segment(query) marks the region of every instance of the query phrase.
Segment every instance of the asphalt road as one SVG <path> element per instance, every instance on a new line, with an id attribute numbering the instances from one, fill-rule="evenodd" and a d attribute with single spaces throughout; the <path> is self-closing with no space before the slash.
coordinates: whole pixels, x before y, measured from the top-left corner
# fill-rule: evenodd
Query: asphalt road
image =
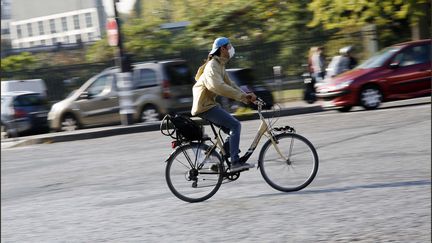
<path id="1" fill-rule="evenodd" d="M 247 242 L 431 242 L 431 108 L 430 104 L 393 106 L 373 111 L 356 111 L 344 114 L 333 111 L 279 118 L 277 124 L 294 126 L 298 132 L 315 144 L 320 158 L 320 167 L 316 179 L 303 191 L 292 193 L 283 193 L 276 191 L 267 185 L 257 170 L 245 171 L 237 181 L 223 185 L 214 197 L 202 203 L 190 204 L 179 200 L 170 193 L 164 179 L 164 159 L 170 154 L 170 139 L 161 135 L 158 131 L 68 142 L 2 149 L 1 162 L 1 242 Z M 253 139 L 258 120 L 243 121 L 241 150 L 245 151 Z M 259 150 L 251 158 L 257 160 Z"/>

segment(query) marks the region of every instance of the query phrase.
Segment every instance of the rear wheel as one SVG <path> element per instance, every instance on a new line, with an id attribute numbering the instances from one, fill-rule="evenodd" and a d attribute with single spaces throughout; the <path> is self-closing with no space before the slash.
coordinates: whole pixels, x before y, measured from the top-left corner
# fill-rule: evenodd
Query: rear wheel
<path id="1" fill-rule="evenodd" d="M 382 99 L 382 93 L 378 87 L 374 85 L 369 85 L 362 89 L 360 95 L 360 103 L 365 109 L 370 110 L 378 108 L 381 103 Z"/>
<path id="2" fill-rule="evenodd" d="M 277 190 L 286 192 L 297 191 L 302 189 L 309 185 L 313 180 L 317 173 L 318 167 L 318 155 L 313 145 L 305 138 L 297 134 L 292 133 L 278 134 L 274 138 L 277 144 L 277 150 L 270 139 L 266 142 L 260 152 L 259 161 L 260 172 L 267 183 L 272 187 Z"/>
<path id="3" fill-rule="evenodd" d="M 187 202 L 200 202 L 208 199 L 216 193 L 222 184 L 224 167 L 223 166 L 221 158 L 217 152 L 213 150 L 207 159 L 206 154 L 209 149 L 209 146 L 202 143 L 200 144 L 194 143 L 192 144 L 182 145 L 172 154 L 167 163 L 165 174 L 167 184 L 172 193 L 178 198 Z"/>

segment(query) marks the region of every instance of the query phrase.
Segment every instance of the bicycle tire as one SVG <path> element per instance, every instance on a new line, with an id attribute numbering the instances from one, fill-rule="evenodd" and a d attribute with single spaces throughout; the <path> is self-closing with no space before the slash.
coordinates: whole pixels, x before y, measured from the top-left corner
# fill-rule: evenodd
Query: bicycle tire
<path id="1" fill-rule="evenodd" d="M 309 185 L 313 180 L 317 174 L 319 162 L 317 153 L 312 143 L 302 136 L 294 133 L 284 133 L 274 136 L 274 137 L 282 154 L 290 159 L 286 160 L 282 159 L 278 152 L 277 152 L 270 139 L 264 144 L 260 152 L 259 159 L 259 165 L 260 171 L 265 181 L 272 187 L 277 190 L 285 192 L 299 191 Z"/>
<path id="2" fill-rule="evenodd" d="M 175 150 L 168 160 L 166 165 L 165 176 L 167 184 L 172 193 L 178 198 L 184 201 L 192 203 L 204 201 L 212 197 L 218 190 L 222 184 L 224 168 L 220 155 L 214 150 L 211 153 L 205 163 L 202 164 L 205 158 L 205 152 L 211 147 L 203 143 L 189 143 L 191 144 L 182 145 Z M 194 164 L 191 166 L 185 153 Z M 203 165 L 203 167 L 199 169 L 193 167 L 198 167 L 199 165 Z"/>

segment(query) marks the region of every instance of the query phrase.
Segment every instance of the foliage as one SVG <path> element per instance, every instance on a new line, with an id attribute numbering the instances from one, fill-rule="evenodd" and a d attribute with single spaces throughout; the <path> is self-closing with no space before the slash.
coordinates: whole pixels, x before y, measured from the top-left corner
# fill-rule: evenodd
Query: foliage
<path id="1" fill-rule="evenodd" d="M 370 1 L 364 0 L 314 0 L 309 4 L 308 9 L 313 12 L 313 20 L 307 25 L 311 27 L 321 25 L 326 29 L 337 29 L 358 28 L 370 24 L 377 25 L 379 37 L 386 46 L 392 42 L 402 41 L 400 39 L 409 38 L 406 33 L 409 33 L 410 28 L 419 24 L 420 20 L 425 19 L 428 14 L 427 13 L 431 8 L 430 0 L 374 0 Z"/>
<path id="2" fill-rule="evenodd" d="M 18 55 L 13 55 L 2 59 L 1 62 L 1 72 L 12 72 L 21 70 L 34 68 L 36 64 L 36 59 L 32 54 L 27 52 L 24 52 Z"/>
<path id="3" fill-rule="evenodd" d="M 108 43 L 106 36 L 105 37 L 98 41 L 90 47 L 86 53 L 86 57 L 85 57 L 88 62 L 103 62 L 107 61 L 112 60 L 114 59 L 115 53 L 116 48 L 109 46 Z"/>
<path id="4" fill-rule="evenodd" d="M 309 4 L 309 9 L 314 13 L 314 17 L 309 26 L 315 26 L 322 23 L 324 27 L 329 29 L 336 28 L 343 28 L 349 26 L 362 26 L 366 24 L 373 23 L 379 25 L 389 24 L 395 21 L 406 18 L 412 9 L 416 2 L 425 1 L 423 0 L 418 1 L 390 0 L 371 1 L 359 0 L 353 0 L 349 1 L 341 0 L 314 0 Z"/>

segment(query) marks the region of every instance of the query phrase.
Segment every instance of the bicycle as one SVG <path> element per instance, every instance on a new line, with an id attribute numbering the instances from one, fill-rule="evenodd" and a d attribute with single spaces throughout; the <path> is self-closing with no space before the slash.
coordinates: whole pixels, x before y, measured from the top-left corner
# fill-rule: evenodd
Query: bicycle
<path id="1" fill-rule="evenodd" d="M 230 172 L 230 163 L 221 132 L 222 128 L 217 131 L 214 123 L 208 122 L 214 135 L 214 140 L 205 134 L 201 141 L 182 141 L 173 136 L 175 129 L 170 132 L 167 124 L 166 129 L 168 133 L 164 133 L 162 127 L 165 120 L 168 125 L 169 114 L 161 121 L 161 133 L 178 139 L 172 142 L 172 147 L 175 148 L 166 161 L 165 177 L 168 187 L 175 196 L 184 201 L 192 203 L 205 201 L 210 198 L 218 191 L 224 180 L 228 182 L 237 180 L 243 171 L 235 172 Z M 246 163 L 257 147 L 260 140 L 264 135 L 268 138 L 261 149 L 258 161 L 258 167 L 265 181 L 274 189 L 284 192 L 298 191 L 308 186 L 316 176 L 318 169 L 318 155 L 312 143 L 302 136 L 296 133 L 295 129 L 289 126 L 273 128 L 274 122 L 267 122 L 262 113 L 262 108 L 265 104 L 260 98 L 255 103 L 261 123 L 254 139 L 246 153 L 239 160 Z"/>

